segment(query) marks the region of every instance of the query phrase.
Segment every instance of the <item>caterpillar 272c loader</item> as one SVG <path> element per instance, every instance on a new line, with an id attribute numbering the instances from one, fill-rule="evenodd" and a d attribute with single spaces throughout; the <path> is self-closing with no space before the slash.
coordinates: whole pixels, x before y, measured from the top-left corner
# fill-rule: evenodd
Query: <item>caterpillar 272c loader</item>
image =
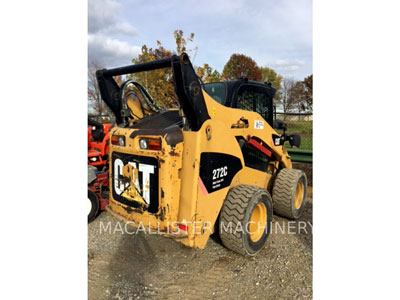
<path id="1" fill-rule="evenodd" d="M 270 232 L 273 212 L 285 217 L 295 219 L 300 217 L 304 207 L 307 183 L 306 176 L 302 171 L 293 169 L 290 158 L 283 144 L 287 140 L 293 144 L 300 144 L 299 136 L 279 135 L 273 128 L 273 98 L 276 92 L 269 84 L 250 81 L 245 79 L 217 83 L 203 84 L 196 74 L 186 53 L 165 59 L 107 70 L 98 70 L 96 75 L 103 99 L 114 113 L 118 124 L 111 132 L 110 145 L 110 200 L 107 210 L 117 218 L 138 228 L 172 238 L 190 247 L 204 248 L 212 231 L 218 230 L 223 244 L 228 248 L 243 255 L 254 255 L 264 247 Z M 172 67 L 174 89 L 179 102 L 179 109 L 161 110 L 144 87 L 132 80 L 128 80 L 119 88 L 112 76 L 148 71 Z"/>

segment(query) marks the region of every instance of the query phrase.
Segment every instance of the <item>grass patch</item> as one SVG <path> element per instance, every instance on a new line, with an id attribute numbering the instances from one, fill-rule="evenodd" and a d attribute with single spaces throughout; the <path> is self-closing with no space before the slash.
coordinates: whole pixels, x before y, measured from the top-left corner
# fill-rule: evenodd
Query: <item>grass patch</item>
<path id="1" fill-rule="evenodd" d="M 293 132 L 297 133 L 308 134 L 312 135 L 313 122 L 311 121 L 285 121 L 283 122 L 287 124 L 287 131 Z"/>

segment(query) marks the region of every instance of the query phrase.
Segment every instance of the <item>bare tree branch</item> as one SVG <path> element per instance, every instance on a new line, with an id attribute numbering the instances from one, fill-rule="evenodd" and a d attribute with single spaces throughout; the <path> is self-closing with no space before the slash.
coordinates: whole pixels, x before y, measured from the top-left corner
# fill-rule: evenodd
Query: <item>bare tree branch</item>
<path id="1" fill-rule="evenodd" d="M 289 111 L 290 110 L 295 107 L 296 103 L 295 91 L 294 91 L 296 83 L 294 79 L 292 78 L 284 78 L 282 84 L 281 94 L 280 101 L 283 107 L 284 117 L 285 119 L 286 115 Z"/>
<path id="2" fill-rule="evenodd" d="M 102 65 L 95 61 L 92 61 L 91 65 L 88 70 L 88 100 L 94 103 L 94 110 L 95 110 L 97 114 L 101 115 L 108 110 L 106 105 L 102 100 L 101 96 L 100 91 L 96 77 L 96 71 L 104 68 Z"/>

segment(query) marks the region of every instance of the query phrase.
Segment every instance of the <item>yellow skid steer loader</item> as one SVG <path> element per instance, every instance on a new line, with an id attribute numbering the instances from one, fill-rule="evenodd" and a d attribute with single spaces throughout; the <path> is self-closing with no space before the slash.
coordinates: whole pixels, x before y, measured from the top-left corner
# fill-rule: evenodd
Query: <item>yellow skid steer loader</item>
<path id="1" fill-rule="evenodd" d="M 292 163 L 283 143 L 287 141 L 299 147 L 300 141 L 299 135 L 278 134 L 273 128 L 273 99 L 275 91 L 270 84 L 243 79 L 232 81 L 203 84 L 196 74 L 187 53 L 165 59 L 112 69 L 98 70 L 96 74 L 102 97 L 115 115 L 117 123 L 110 135 L 110 200 L 107 209 L 111 214 L 135 227 L 174 239 L 190 247 L 204 248 L 212 232 L 218 231 L 223 244 L 228 248 L 243 255 L 254 255 L 264 247 L 270 232 L 273 212 L 287 218 L 296 219 L 301 216 L 305 201 L 307 182 L 304 172 L 292 168 Z M 179 109 L 162 110 L 140 83 L 128 79 L 120 88 L 112 77 L 164 68 L 172 69 L 174 89 L 179 102 Z"/>

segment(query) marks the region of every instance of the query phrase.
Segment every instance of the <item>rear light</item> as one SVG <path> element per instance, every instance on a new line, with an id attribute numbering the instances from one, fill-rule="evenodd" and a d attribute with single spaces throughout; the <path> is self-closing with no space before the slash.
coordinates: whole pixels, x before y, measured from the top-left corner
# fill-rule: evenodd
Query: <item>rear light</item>
<path id="1" fill-rule="evenodd" d="M 151 150 L 161 150 L 161 140 L 159 139 L 149 139 L 149 143 L 148 143 L 150 151 Z"/>
<path id="2" fill-rule="evenodd" d="M 111 141 L 112 145 L 123 146 L 125 146 L 125 136 L 122 136 L 114 135 L 111 137 Z"/>
<path id="3" fill-rule="evenodd" d="M 141 149 L 148 150 L 154 150 L 158 151 L 161 150 L 161 139 L 153 139 L 147 138 L 143 138 L 139 140 L 139 145 Z"/>
<path id="4" fill-rule="evenodd" d="M 148 144 L 147 139 L 140 139 L 139 142 L 140 148 L 143 149 L 148 149 Z"/>

